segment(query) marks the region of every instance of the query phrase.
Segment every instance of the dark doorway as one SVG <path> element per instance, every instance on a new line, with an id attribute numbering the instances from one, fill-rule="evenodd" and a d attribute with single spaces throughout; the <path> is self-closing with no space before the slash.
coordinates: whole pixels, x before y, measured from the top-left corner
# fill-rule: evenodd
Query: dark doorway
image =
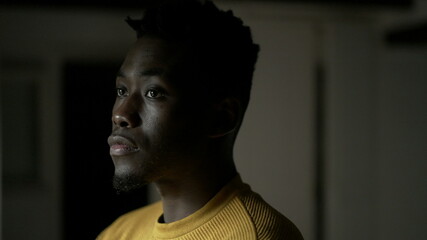
<path id="1" fill-rule="evenodd" d="M 111 184 L 114 168 L 109 152 L 107 140 L 111 130 L 111 110 L 115 97 L 115 77 L 120 65 L 119 63 L 92 63 L 70 62 L 64 65 L 64 93 L 65 99 L 64 120 L 65 151 L 64 178 L 64 229 L 65 239 L 95 239 L 98 234 L 121 214 L 146 204 L 146 189 L 127 195 L 117 195 L 113 189 Z"/>

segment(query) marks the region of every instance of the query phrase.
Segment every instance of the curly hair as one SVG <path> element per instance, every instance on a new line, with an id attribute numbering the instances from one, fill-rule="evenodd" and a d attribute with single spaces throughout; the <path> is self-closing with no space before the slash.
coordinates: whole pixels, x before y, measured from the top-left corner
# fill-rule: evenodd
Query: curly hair
<path id="1" fill-rule="evenodd" d="M 259 46 L 253 42 L 250 29 L 238 18 L 234 16 L 232 11 L 221 11 L 210 1 L 188 0 L 163 0 L 151 5 L 146 8 L 142 19 L 135 20 L 128 17 L 127 22 L 137 33 L 138 38 L 147 35 L 151 35 L 182 44 L 191 49 L 191 53 L 195 54 L 197 59 L 197 70 L 202 78 L 210 96 L 214 98 L 233 97 L 239 97 L 244 111 L 249 101 L 253 75 L 258 54 Z"/>

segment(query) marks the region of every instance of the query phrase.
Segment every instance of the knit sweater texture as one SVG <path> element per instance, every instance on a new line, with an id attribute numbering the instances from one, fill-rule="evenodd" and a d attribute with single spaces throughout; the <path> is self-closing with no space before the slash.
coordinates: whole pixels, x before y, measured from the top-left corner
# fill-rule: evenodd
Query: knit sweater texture
<path id="1" fill-rule="evenodd" d="M 303 238 L 296 226 L 289 220 L 269 205 L 256 193 L 252 191 L 248 185 L 243 183 L 239 175 L 229 183 L 204 206 L 193 214 L 175 222 L 167 223 L 160 223 L 159 221 L 162 217 L 162 203 L 158 202 L 142 208 L 135 210 L 124 215 L 119 218 L 99 235 L 97 240 L 142 240 L 173 239 L 180 240 L 221 239 L 253 240 L 251 239 L 268 240 L 299 240 Z"/>

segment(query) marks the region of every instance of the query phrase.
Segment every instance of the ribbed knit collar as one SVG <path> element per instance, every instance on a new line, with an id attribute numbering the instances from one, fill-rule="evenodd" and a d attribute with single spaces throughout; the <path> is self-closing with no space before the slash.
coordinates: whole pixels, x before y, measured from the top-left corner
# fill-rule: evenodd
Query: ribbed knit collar
<path id="1" fill-rule="evenodd" d="M 160 223 L 157 221 L 154 227 L 153 236 L 156 238 L 165 239 L 176 238 L 186 234 L 196 229 L 201 226 L 207 222 L 215 216 L 240 192 L 249 189 L 248 185 L 243 183 L 241 179 L 240 175 L 237 175 L 226 185 L 210 200 L 206 203 L 203 207 L 192 214 L 180 220 L 170 223 Z"/>

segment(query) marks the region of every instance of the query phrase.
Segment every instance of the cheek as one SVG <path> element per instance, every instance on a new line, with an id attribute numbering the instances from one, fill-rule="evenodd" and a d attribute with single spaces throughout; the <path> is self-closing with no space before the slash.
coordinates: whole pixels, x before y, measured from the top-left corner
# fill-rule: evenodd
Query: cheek
<path id="1" fill-rule="evenodd" d="M 167 118 L 167 116 L 161 109 L 153 108 L 155 107 L 146 106 L 141 114 L 141 117 L 143 129 L 143 133 L 146 135 L 151 135 L 158 134 L 163 124 L 162 121 L 165 121 L 165 118 Z"/>
<path id="2" fill-rule="evenodd" d="M 169 119 L 168 115 L 161 111 L 155 108 L 147 108 L 141 113 L 142 124 L 142 128 L 143 146 L 150 149 L 157 148 L 165 141 L 168 139 L 168 135 L 172 128 L 168 127 Z"/>
<path id="3" fill-rule="evenodd" d="M 193 112 L 184 110 L 177 107 L 165 106 L 162 107 L 158 105 L 159 106 L 145 108 L 141 115 L 142 117 L 142 130 L 146 145 L 148 144 L 152 146 L 157 145 L 162 147 L 173 148 L 188 144 L 192 142 L 199 141 L 203 134 L 201 126 L 202 124 L 197 118 L 201 117 Z"/>

